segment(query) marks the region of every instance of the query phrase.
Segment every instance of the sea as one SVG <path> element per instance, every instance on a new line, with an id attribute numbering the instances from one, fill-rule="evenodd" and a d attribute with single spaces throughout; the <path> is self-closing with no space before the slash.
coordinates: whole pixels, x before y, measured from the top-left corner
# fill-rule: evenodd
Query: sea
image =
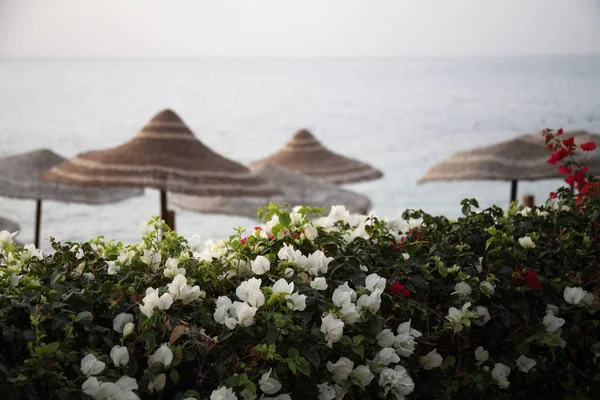
<path id="1" fill-rule="evenodd" d="M 385 174 L 380 180 L 344 186 L 371 197 L 376 215 L 393 218 L 409 208 L 454 218 L 459 217 L 462 198 L 477 198 L 482 208 L 495 204 L 507 208 L 511 183 L 499 181 L 481 181 L 416 183 L 431 166 L 459 151 L 499 142 L 547 128 L 584 129 L 600 133 L 600 56 L 515 57 L 511 58 L 286 59 L 0 59 L 0 156 L 4 157 L 44 147 L 70 158 L 83 151 L 113 147 L 127 141 L 158 111 L 169 107 L 179 114 L 203 143 L 222 155 L 245 164 L 278 151 L 297 129 L 308 128 L 329 150 L 370 163 Z M 139 241 L 139 223 L 159 213 L 159 191 L 148 188 L 143 196 L 115 204 L 95 206 L 44 201 L 42 223 L 42 248 L 49 248 L 48 237 L 81 241 L 100 235 L 129 244 Z M 177 211 L 176 230 L 186 238 L 197 233 L 204 239 L 226 238 L 239 226 L 250 230 L 258 222 L 250 218 Z M 0 215 L 16 220 L 22 226 L 17 238 L 26 243 L 32 242 L 36 202 L 0 197 Z M 543 202 L 549 192 L 562 185 L 560 180 L 520 182 L 518 196 L 533 194 L 537 203 Z"/>

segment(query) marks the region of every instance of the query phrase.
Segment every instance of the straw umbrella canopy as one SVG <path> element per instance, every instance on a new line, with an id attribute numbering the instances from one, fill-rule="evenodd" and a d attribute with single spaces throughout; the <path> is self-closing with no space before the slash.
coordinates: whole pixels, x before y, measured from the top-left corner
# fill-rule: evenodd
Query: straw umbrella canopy
<path id="1" fill-rule="evenodd" d="M 384 176 L 382 172 L 363 162 L 340 155 L 327 149 L 307 130 L 300 130 L 292 137 L 280 151 L 270 156 L 252 163 L 253 166 L 264 165 L 277 165 L 335 184 L 351 183 L 378 179 Z"/>
<path id="2" fill-rule="evenodd" d="M 0 231 L 4 230 L 13 233 L 11 232 L 19 231 L 20 227 L 18 223 L 9 219 L 0 216 Z"/>
<path id="3" fill-rule="evenodd" d="M 216 153 L 199 141 L 179 116 L 171 110 L 166 109 L 154 116 L 142 129 L 139 133 L 126 143 L 114 148 L 83 153 L 72 159 L 64 162 L 52 169 L 44 175 L 43 179 L 76 185 L 102 187 L 115 186 L 138 187 L 151 187 L 161 190 L 161 216 L 166 221 L 170 220 L 167 209 L 167 191 L 202 196 L 222 196 L 226 197 L 245 196 L 265 196 L 279 193 L 272 184 L 255 175 L 246 167 Z"/>
<path id="4" fill-rule="evenodd" d="M 353 213 L 366 214 L 372 205 L 369 198 L 361 194 L 338 187 L 327 182 L 298 173 L 276 165 L 258 165 L 249 168 L 259 176 L 274 183 L 281 191 L 282 195 L 260 198 L 249 198 L 245 197 L 231 198 L 215 197 L 211 198 L 177 194 L 170 194 L 170 203 L 180 208 L 203 213 L 212 213 L 232 215 L 239 215 L 253 218 L 257 218 L 257 208 L 266 206 L 270 200 L 277 204 L 304 205 L 312 207 L 324 207 L 329 208 L 333 205 L 343 204 Z"/>
<path id="5" fill-rule="evenodd" d="M 449 158 L 431 167 L 419 182 L 459 180 L 502 180 L 511 181 L 511 201 L 516 200 L 517 192 L 517 182 L 521 180 L 528 181 L 559 178 L 563 177 L 555 166 L 547 163 L 550 154 L 547 150 L 543 136 L 538 133 L 523 135 L 511 140 L 489 146 L 482 147 L 471 150 L 458 152 Z M 592 134 L 586 131 L 580 130 L 576 131 L 565 132 L 562 136 L 566 138 L 574 136 L 576 145 L 591 141 L 600 143 L 600 135 Z M 585 162 L 592 174 L 600 175 L 600 154 L 593 153 L 586 153 Z"/>
<path id="6" fill-rule="evenodd" d="M 65 161 L 65 158 L 47 149 L 40 149 L 0 159 L 0 196 L 23 199 L 36 200 L 36 210 L 34 243 L 38 248 L 39 242 L 41 217 L 43 200 L 51 200 L 61 202 L 69 202 L 91 204 L 103 204 L 119 202 L 142 194 L 143 190 L 135 189 L 104 190 L 96 189 L 84 189 L 51 182 L 43 182 L 40 177 L 51 168 Z"/>

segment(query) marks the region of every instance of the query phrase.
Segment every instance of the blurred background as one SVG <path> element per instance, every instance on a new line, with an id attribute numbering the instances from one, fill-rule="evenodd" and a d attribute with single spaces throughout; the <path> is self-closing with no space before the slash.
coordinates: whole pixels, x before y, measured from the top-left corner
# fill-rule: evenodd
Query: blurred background
<path id="1" fill-rule="evenodd" d="M 156 112 L 167 107 L 175 110 L 203 143 L 222 155 L 245 164 L 278 151 L 298 129 L 308 128 L 328 149 L 366 162 L 385 173 L 381 180 L 343 186 L 371 197 L 375 213 L 392 218 L 407 208 L 421 208 L 430 213 L 458 217 L 461 199 L 475 196 L 483 207 L 491 205 L 509 206 L 509 181 L 417 182 L 431 166 L 458 151 L 499 142 L 547 128 L 584 129 L 600 134 L 600 1 L 520 0 L 486 2 L 473 0 L 439 1 L 366 0 L 294 1 L 283 0 L 155 1 L 0 0 L 0 157 L 47 147 L 68 159 L 83 151 L 117 146 L 133 137 Z M 145 195 L 115 204 L 95 206 L 45 202 L 41 236 L 82 240 L 101 234 L 128 243 L 137 241 L 139 223 L 158 213 L 158 191 L 146 188 Z M 186 237 L 197 233 L 204 239 L 226 237 L 239 225 L 249 229 L 258 223 L 246 217 L 212 215 L 181 211 L 176 214 L 177 231 Z M 32 241 L 36 202 L 0 197 L 0 214 L 21 224 L 20 241 Z M 532 193 L 539 202 L 562 183 L 558 180 L 519 183 L 519 196 Z"/>

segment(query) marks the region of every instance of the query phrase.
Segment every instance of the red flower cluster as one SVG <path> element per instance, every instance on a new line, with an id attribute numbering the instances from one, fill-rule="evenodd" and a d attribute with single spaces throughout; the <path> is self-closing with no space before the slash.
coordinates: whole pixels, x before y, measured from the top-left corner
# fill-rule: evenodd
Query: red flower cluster
<path id="1" fill-rule="evenodd" d="M 571 157 L 571 159 L 562 163 L 558 168 L 559 173 L 566 176 L 564 180 L 569 185 L 577 189 L 578 193 L 576 200 L 578 204 L 587 196 L 591 196 L 600 191 L 600 181 L 590 178 L 586 175 L 588 171 L 587 167 L 577 162 Z M 563 134 L 563 130 L 559 129 L 555 134 L 549 130 L 544 132 L 547 148 L 552 153 L 547 162 L 554 165 L 568 157 L 573 155 L 577 148 L 573 137 L 560 140 L 557 137 Z M 591 151 L 597 148 L 595 142 L 588 142 L 580 145 L 581 150 L 586 151 Z M 556 192 L 551 192 L 549 198 L 557 198 Z M 576 166 L 575 170 L 572 166 Z"/>
<path id="2" fill-rule="evenodd" d="M 398 294 L 404 298 L 406 298 L 410 295 L 410 291 L 402 284 L 396 281 L 394 281 L 394 282 L 390 287 L 390 292 L 394 294 Z"/>
<path id="3" fill-rule="evenodd" d="M 514 271 L 511 278 L 509 278 L 514 285 L 519 286 L 524 283 L 533 290 L 539 289 L 540 283 L 537 277 L 537 272 L 533 270 L 529 270 L 525 273 L 518 269 Z"/>
<path id="4" fill-rule="evenodd" d="M 248 237 L 245 237 L 241 239 L 240 244 L 241 246 L 242 244 L 242 246 L 246 244 L 247 238 Z"/>

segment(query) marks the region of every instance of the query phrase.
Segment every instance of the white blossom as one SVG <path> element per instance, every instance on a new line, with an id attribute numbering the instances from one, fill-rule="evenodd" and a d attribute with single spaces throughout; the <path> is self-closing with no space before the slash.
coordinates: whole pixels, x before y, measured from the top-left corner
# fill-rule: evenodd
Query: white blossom
<path id="1" fill-rule="evenodd" d="M 160 253 L 153 250 L 144 250 L 144 254 L 141 257 L 141 261 L 150 267 L 153 272 L 156 272 L 161 262 L 161 257 Z"/>
<path id="2" fill-rule="evenodd" d="M 457 294 L 462 297 L 464 297 L 468 296 L 472 293 L 472 289 L 470 285 L 468 283 L 464 282 L 460 282 L 456 284 L 454 288 L 455 290 L 456 291 L 451 294 Z"/>
<path id="3" fill-rule="evenodd" d="M 319 384 L 316 385 L 319 390 L 318 399 L 319 400 L 336 400 L 336 392 L 334 388 L 326 382 Z"/>
<path id="4" fill-rule="evenodd" d="M 382 330 L 379 334 L 377 334 L 376 338 L 378 341 L 378 345 L 385 348 L 386 347 L 391 347 L 393 344 L 395 340 L 395 336 L 393 332 L 389 329 L 385 328 L 387 329 Z"/>
<path id="5" fill-rule="evenodd" d="M 265 302 L 265 297 L 260 288 L 262 281 L 259 279 L 254 278 L 250 278 L 249 280 L 239 283 L 241 284 L 236 288 L 236 294 L 239 299 L 245 301 L 250 305 L 257 308 L 261 307 Z"/>
<path id="6" fill-rule="evenodd" d="M 398 363 L 400 360 L 400 358 L 392 347 L 385 347 L 380 350 L 376 355 L 372 361 L 375 363 L 380 364 L 387 366 L 392 363 Z"/>
<path id="7" fill-rule="evenodd" d="M 304 311 L 306 307 L 306 300 L 307 296 L 305 295 L 300 294 L 296 292 L 297 293 L 293 293 L 288 297 L 287 301 L 288 300 L 287 304 L 290 309 L 294 311 Z"/>
<path id="8" fill-rule="evenodd" d="M 564 319 L 556 317 L 552 314 L 548 313 L 544 316 L 543 320 L 543 324 L 545 325 L 547 333 L 548 332 L 554 332 L 558 330 L 566 321 Z"/>
<path id="9" fill-rule="evenodd" d="M 318 231 L 314 226 L 310 225 L 305 225 L 303 231 L 304 229 L 304 234 L 307 239 L 312 241 L 318 237 Z"/>
<path id="10" fill-rule="evenodd" d="M 344 322 L 336 317 L 336 316 L 330 313 L 325 317 L 321 317 L 322 323 L 320 330 L 324 334 L 325 334 L 327 342 L 327 346 L 331 348 L 333 343 L 338 342 L 341 338 L 343 334 Z"/>
<path id="11" fill-rule="evenodd" d="M 210 400 L 238 400 L 237 396 L 235 394 L 231 388 L 228 388 L 224 386 L 215 390 L 211 393 Z"/>
<path id="12" fill-rule="evenodd" d="M 118 345 L 116 345 L 111 349 L 110 356 L 112 361 L 115 366 L 124 366 L 128 364 L 130 358 L 127 347 Z"/>
<path id="13" fill-rule="evenodd" d="M 294 270 L 293 269 L 288 267 L 289 268 L 286 268 L 284 272 L 284 276 L 287 278 L 291 278 L 294 274 Z"/>
<path id="14" fill-rule="evenodd" d="M 480 346 L 475 349 L 474 357 L 475 356 L 476 361 L 480 362 L 484 362 L 488 360 L 489 358 L 489 352 L 486 350 L 481 346 Z"/>
<path id="15" fill-rule="evenodd" d="M 398 365 L 394 369 L 388 368 L 383 369 L 380 374 L 378 384 L 384 390 L 384 394 L 387 398 L 388 393 L 393 393 L 396 399 L 403 400 L 405 396 L 413 392 L 415 387 L 414 381 L 412 379 L 408 374 L 406 369 L 402 366 Z"/>
<path id="16" fill-rule="evenodd" d="M 496 363 L 491 373 L 492 377 L 496 382 L 499 388 L 504 389 L 508 388 L 510 384 L 507 378 L 510 375 L 511 371 L 509 367 L 501 363 Z"/>
<path id="17" fill-rule="evenodd" d="M 516 365 L 518 369 L 522 372 L 526 373 L 537 364 L 535 360 L 529 358 L 524 355 L 521 355 L 516 361 Z"/>
<path id="18" fill-rule="evenodd" d="M 411 321 L 408 321 L 400 324 L 397 329 L 398 334 L 396 336 L 393 345 L 396 351 L 400 356 L 407 357 L 411 356 L 414 352 L 416 345 L 415 339 L 422 336 L 421 332 L 410 327 Z"/>
<path id="19" fill-rule="evenodd" d="M 483 306 L 475 306 L 474 311 L 479 317 L 483 319 L 483 321 L 475 321 L 475 323 L 479 325 L 483 325 L 490 321 L 491 317 L 487 308 Z"/>
<path id="20" fill-rule="evenodd" d="M 87 354 L 81 361 L 80 369 L 86 376 L 96 375 L 100 374 L 105 368 L 105 363 L 99 360 L 92 354 Z"/>
<path id="21" fill-rule="evenodd" d="M 251 306 L 244 302 L 237 302 L 237 301 L 233 303 L 233 310 L 235 311 L 235 315 L 237 319 L 237 324 L 247 327 L 251 326 L 254 322 L 254 317 L 257 311 L 257 308 Z"/>
<path id="22" fill-rule="evenodd" d="M 528 249 L 537 247 L 536 246 L 535 244 L 532 240 L 531 237 L 527 236 L 526 236 L 518 239 L 519 244 L 524 248 Z"/>
<path id="23" fill-rule="evenodd" d="M 255 258 L 255 260 L 251 261 L 251 268 L 254 273 L 258 275 L 261 275 L 265 273 L 270 270 L 270 261 L 264 256 L 260 255 Z"/>
<path id="24" fill-rule="evenodd" d="M 116 261 L 106 261 L 107 266 L 108 264 L 107 274 L 110 275 L 117 275 L 120 271 L 121 267 L 119 265 L 118 266 Z"/>
<path id="25" fill-rule="evenodd" d="M 335 364 L 328 360 L 327 367 L 328 371 L 333 374 L 332 378 L 335 382 L 340 383 L 347 379 L 352 371 L 355 364 L 349 359 L 345 357 L 340 357 Z"/>
<path id="26" fill-rule="evenodd" d="M 463 305 L 462 310 L 459 310 L 454 307 L 450 307 L 448 315 L 446 318 L 452 325 L 455 333 L 461 332 L 463 329 L 463 319 L 467 310 L 472 304 L 468 302 Z"/>
<path id="27" fill-rule="evenodd" d="M 173 359 L 173 353 L 169 347 L 167 343 L 162 344 L 148 360 L 148 364 L 151 365 L 159 363 L 164 365 L 165 367 L 170 365 Z"/>
<path id="28" fill-rule="evenodd" d="M 164 276 L 168 278 L 173 278 L 177 276 L 177 275 L 181 275 L 185 276 L 186 272 L 185 268 L 179 268 L 179 261 L 180 260 L 169 257 L 165 263 L 165 268 L 163 272 Z"/>
<path id="29" fill-rule="evenodd" d="M 289 294 L 293 293 L 294 289 L 294 284 L 293 282 L 289 283 L 283 278 L 281 278 L 273 285 L 272 290 L 274 294 L 279 293 L 285 293 Z"/>
<path id="30" fill-rule="evenodd" d="M 130 323 L 134 321 L 134 317 L 132 314 L 124 313 L 119 313 L 113 320 L 113 330 L 119 333 L 123 333 L 123 327 L 128 323 Z"/>
<path id="31" fill-rule="evenodd" d="M 377 289 L 384 291 L 386 286 L 386 280 L 378 275 L 374 273 L 369 275 L 368 275 L 365 280 L 365 286 L 368 291 L 371 292 L 375 291 Z"/>
<path id="32" fill-rule="evenodd" d="M 356 306 L 361 309 L 364 308 L 371 310 L 371 312 L 375 313 L 380 310 L 381 302 L 381 296 L 383 292 L 381 289 L 376 289 L 369 295 L 363 294 L 357 301 Z"/>
<path id="33" fill-rule="evenodd" d="M 282 386 L 280 382 L 276 379 L 269 376 L 273 370 L 269 369 L 268 373 L 264 373 L 259 381 L 259 385 L 262 392 L 266 394 L 274 394 L 281 390 Z"/>
<path id="34" fill-rule="evenodd" d="M 576 305 L 580 304 L 583 300 L 587 292 L 582 289 L 583 288 L 577 287 L 566 287 L 564 290 L 563 296 L 565 301 L 570 304 Z"/>
<path id="35" fill-rule="evenodd" d="M 484 281 L 480 283 L 479 288 L 481 292 L 485 295 L 489 297 L 494 294 L 495 290 L 495 286 L 493 284 L 488 281 Z"/>
<path id="36" fill-rule="evenodd" d="M 419 362 L 422 368 L 426 370 L 430 370 L 437 367 L 441 365 L 443 361 L 443 357 L 438 353 L 436 348 L 424 356 L 419 357 Z"/>
<path id="37" fill-rule="evenodd" d="M 359 365 L 353 369 L 350 375 L 353 381 L 358 382 L 362 387 L 366 387 L 370 384 L 374 377 L 374 375 L 371 371 L 368 366 L 364 365 Z"/>
<path id="38" fill-rule="evenodd" d="M 324 253 L 320 250 L 317 250 L 308 256 L 307 263 L 307 268 L 306 272 L 313 276 L 317 276 L 318 275 L 327 273 L 329 264 L 333 259 L 333 257 L 326 257 Z"/>
<path id="39" fill-rule="evenodd" d="M 123 336 L 127 336 L 132 333 L 134 332 L 135 326 L 133 322 L 129 322 L 128 324 L 127 322 L 123 328 Z"/>
<path id="40" fill-rule="evenodd" d="M 199 235 L 193 235 L 192 237 L 187 240 L 188 241 L 188 245 L 191 251 L 194 252 L 198 252 L 202 250 L 202 246 L 201 239 Z"/>
<path id="41" fill-rule="evenodd" d="M 316 290 L 322 291 L 327 289 L 328 285 L 327 286 L 326 278 L 322 277 L 315 277 L 310 283 L 310 287 Z"/>

